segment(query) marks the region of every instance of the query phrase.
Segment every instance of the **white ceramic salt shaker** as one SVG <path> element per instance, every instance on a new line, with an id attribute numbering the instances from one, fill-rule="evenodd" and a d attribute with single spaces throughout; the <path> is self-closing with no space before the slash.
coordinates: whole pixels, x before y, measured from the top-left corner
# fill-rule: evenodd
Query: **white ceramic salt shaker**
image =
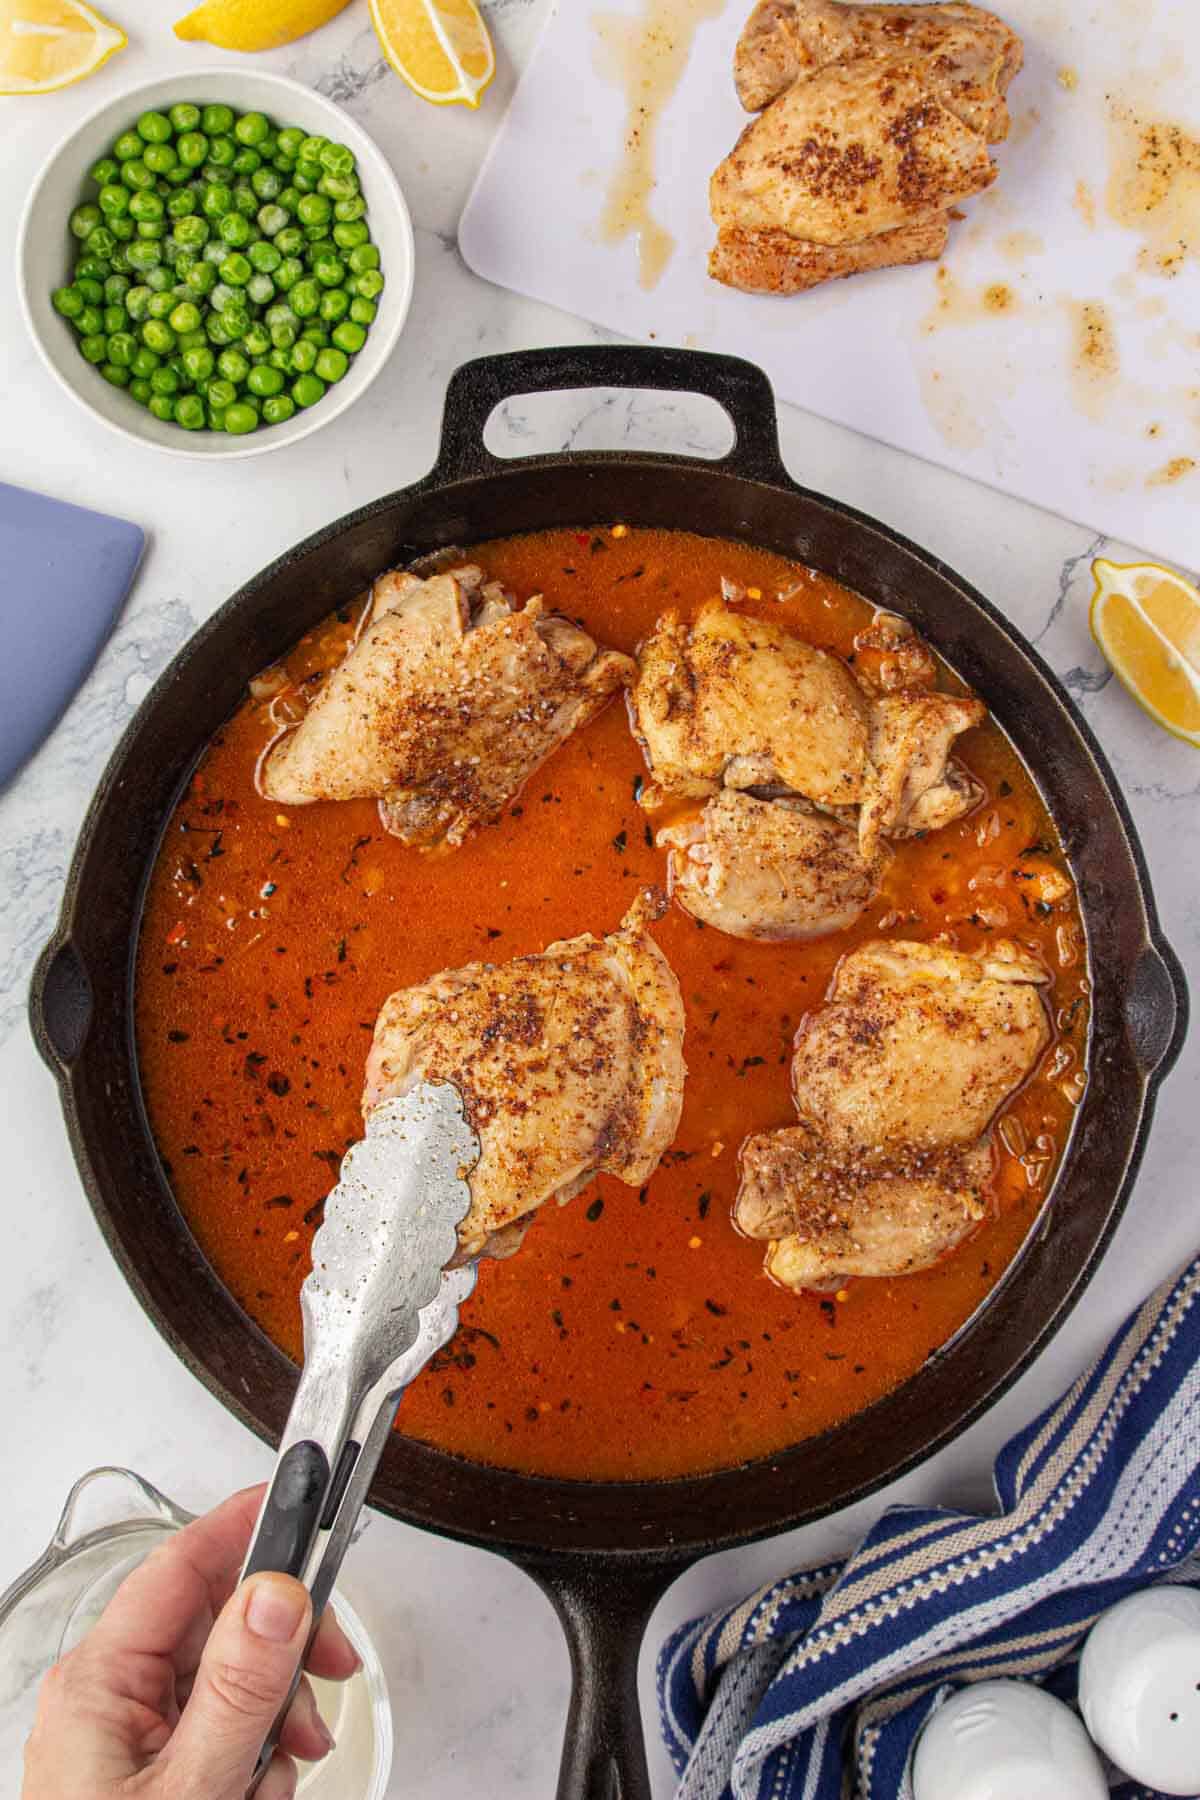
<path id="1" fill-rule="evenodd" d="M 1100 1760 L 1079 1719 L 1069 1707 L 1033 1684 L 1010 1680 L 990 1680 L 973 1684 L 952 1695 L 932 1717 L 917 1742 L 912 1770 L 914 1800 L 1107 1800 L 1109 1791 Z"/>
<path id="2" fill-rule="evenodd" d="M 1130 1596 L 1106 1612 L 1093 1628 L 1085 1644 L 1079 1671 L 1079 1706 L 1089 1732 L 1108 1757 L 1133 1780 L 1172 1796 L 1200 1794 L 1200 1594 L 1189 1588 L 1161 1586 Z"/>

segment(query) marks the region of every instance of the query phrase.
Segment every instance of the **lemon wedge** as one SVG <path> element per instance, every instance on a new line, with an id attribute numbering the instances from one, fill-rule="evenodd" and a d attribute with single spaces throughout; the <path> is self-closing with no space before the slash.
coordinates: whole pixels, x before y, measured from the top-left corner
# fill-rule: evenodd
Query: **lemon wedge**
<path id="1" fill-rule="evenodd" d="M 174 25 L 175 36 L 186 41 L 201 41 L 233 51 L 254 52 L 280 48 L 321 27 L 344 9 L 349 0 L 206 0 Z"/>
<path id="2" fill-rule="evenodd" d="M 128 43 L 125 33 L 81 0 L 0 0 L 0 95 L 49 93 L 85 78 Z"/>
<path id="3" fill-rule="evenodd" d="M 1175 735 L 1200 747 L 1200 590 L 1180 574 L 1155 563 L 1116 564 L 1103 558 L 1093 561 L 1095 585 L 1090 614 L 1091 632 L 1121 682 L 1147 714 Z"/>
<path id="4" fill-rule="evenodd" d="M 418 96 L 437 105 L 461 103 L 474 107 L 496 71 L 490 35 L 474 0 L 371 0 L 370 13 L 386 59 Z"/>

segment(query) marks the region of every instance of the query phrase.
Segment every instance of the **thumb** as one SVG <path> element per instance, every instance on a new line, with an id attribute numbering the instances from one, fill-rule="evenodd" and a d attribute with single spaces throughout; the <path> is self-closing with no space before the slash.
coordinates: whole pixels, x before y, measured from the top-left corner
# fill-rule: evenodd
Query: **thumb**
<path id="1" fill-rule="evenodd" d="M 285 1700 L 306 1644 L 311 1621 L 311 1601 L 305 1586 L 287 1575 L 263 1572 L 238 1587 L 217 1618 L 204 1650 L 190 1697 L 169 1746 L 169 1759 L 176 1769 L 183 1794 L 204 1794 L 207 1800 L 242 1800 L 266 1735 Z"/>

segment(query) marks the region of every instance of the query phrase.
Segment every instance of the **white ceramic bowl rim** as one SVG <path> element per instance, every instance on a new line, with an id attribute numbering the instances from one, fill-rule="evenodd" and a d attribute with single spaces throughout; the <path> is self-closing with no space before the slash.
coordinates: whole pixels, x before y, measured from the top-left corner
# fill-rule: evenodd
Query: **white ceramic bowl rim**
<path id="1" fill-rule="evenodd" d="M 17 233 L 17 281 L 19 304 L 29 333 L 43 363 L 58 384 L 93 417 L 140 446 L 197 461 L 233 460 L 266 453 L 299 442 L 338 417 L 364 393 L 388 361 L 407 319 L 415 278 L 415 245 L 407 201 L 391 165 L 370 134 L 337 103 L 292 78 L 264 71 L 208 66 L 153 78 L 121 91 L 88 113 L 46 159 L 26 198 Z M 169 106 L 165 91 L 176 87 L 200 94 L 209 88 L 217 95 L 232 81 L 257 83 L 280 94 L 279 107 L 264 102 L 262 108 L 282 116 L 288 96 L 329 116 L 329 136 L 336 130 L 353 144 L 357 160 L 364 145 L 371 165 L 372 185 L 382 189 L 367 200 L 376 226 L 382 206 L 392 205 L 399 228 L 402 268 L 388 268 L 383 304 L 365 345 L 336 391 L 286 422 L 239 437 L 203 432 L 204 448 L 179 426 L 167 428 L 183 441 L 176 443 L 142 431 L 101 409 L 59 366 L 46 343 L 32 304 L 31 249 L 35 232 L 44 228 L 39 205 L 44 187 L 90 129 L 106 115 L 127 113 L 132 118 L 147 108 L 138 102 L 153 94 Z M 73 350 L 82 372 L 94 372 Z M 359 359 L 370 353 L 370 363 L 359 369 Z M 81 187 L 87 169 L 79 169 Z M 131 407 L 138 404 L 121 394 Z M 65 215 L 60 228 L 68 230 Z"/>

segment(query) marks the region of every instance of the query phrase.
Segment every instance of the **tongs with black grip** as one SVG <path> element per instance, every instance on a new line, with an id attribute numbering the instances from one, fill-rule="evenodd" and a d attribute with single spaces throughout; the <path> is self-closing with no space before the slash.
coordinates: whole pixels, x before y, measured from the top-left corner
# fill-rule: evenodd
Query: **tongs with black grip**
<path id="1" fill-rule="evenodd" d="M 265 1570 L 285 1572 L 303 1581 L 311 1593 L 315 1635 L 406 1388 L 457 1329 L 459 1307 L 475 1286 L 475 1265 L 447 1269 L 457 1250 L 457 1229 L 471 1205 L 467 1177 L 479 1156 L 479 1144 L 453 1086 L 422 1083 L 375 1108 L 368 1118 L 365 1138 L 347 1153 L 312 1247 L 313 1267 L 301 1290 L 305 1362 L 240 1579 Z M 252 1794 L 266 1771 L 300 1673 L 261 1753 L 248 1793 Z"/>

